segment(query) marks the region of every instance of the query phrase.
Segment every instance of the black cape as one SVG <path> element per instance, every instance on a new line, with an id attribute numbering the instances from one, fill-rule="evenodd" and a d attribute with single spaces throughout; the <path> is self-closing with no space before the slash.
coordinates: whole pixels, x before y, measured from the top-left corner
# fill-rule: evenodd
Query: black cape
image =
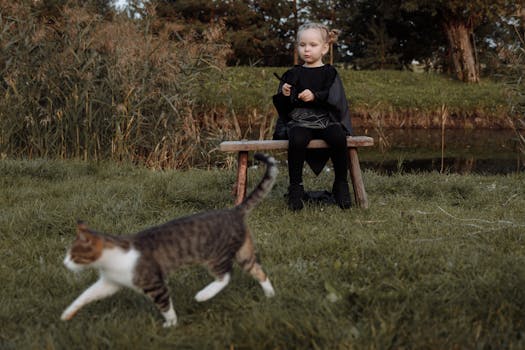
<path id="1" fill-rule="evenodd" d="M 352 135 L 352 130 L 348 104 L 342 81 L 337 73 L 329 89 L 329 93 L 326 102 L 329 106 L 329 114 L 332 121 L 339 122 L 342 126 L 347 135 Z M 278 117 L 273 135 L 274 140 L 288 140 L 288 127 L 287 125 L 290 120 L 289 114 L 293 108 L 290 101 L 290 98 L 285 96 L 281 93 L 283 84 L 287 83 L 293 86 L 295 82 L 289 82 L 282 79 L 277 92 L 273 97 L 273 103 L 278 113 Z M 314 173 L 318 175 L 322 170 L 326 164 L 329 158 L 329 150 L 325 149 L 307 149 L 306 161 Z"/>

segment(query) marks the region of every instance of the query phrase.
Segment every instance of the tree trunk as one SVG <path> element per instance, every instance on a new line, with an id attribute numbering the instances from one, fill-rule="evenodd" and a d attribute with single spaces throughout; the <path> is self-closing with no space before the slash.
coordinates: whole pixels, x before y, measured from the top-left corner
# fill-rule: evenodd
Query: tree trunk
<path id="1" fill-rule="evenodd" d="M 446 20 L 444 24 L 445 29 L 448 39 L 451 52 L 452 60 L 455 70 L 457 78 L 465 82 L 479 82 L 479 72 L 471 39 L 472 35 L 472 29 L 464 21 L 456 20 Z"/>
<path id="2" fill-rule="evenodd" d="M 292 7 L 294 21 L 295 35 L 295 37 L 293 41 L 294 45 L 293 46 L 294 49 L 293 54 L 293 64 L 295 65 L 299 64 L 299 59 L 297 45 L 296 41 L 298 28 L 298 17 L 297 0 L 294 0 L 293 3 L 293 9 Z"/>

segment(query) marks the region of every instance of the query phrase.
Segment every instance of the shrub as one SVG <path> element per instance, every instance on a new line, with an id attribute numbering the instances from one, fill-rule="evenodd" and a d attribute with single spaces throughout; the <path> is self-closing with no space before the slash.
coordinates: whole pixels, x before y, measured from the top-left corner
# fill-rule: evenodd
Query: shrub
<path id="1" fill-rule="evenodd" d="M 205 126 L 193 116 L 194 92 L 207 70 L 223 66 L 229 49 L 222 39 L 223 29 L 220 23 L 206 31 L 201 38 L 191 33 L 184 37 L 177 35 L 179 25 L 172 23 L 156 23 L 154 15 L 142 20 L 134 20 L 123 16 L 105 17 L 87 6 L 71 3 L 60 8 L 57 16 L 45 15 L 30 2 L 2 4 L 3 13 L 0 17 L 0 68 L 3 76 L 2 95 L 0 102 L 0 153 L 18 156 L 65 158 L 130 160 L 154 167 L 182 167 L 209 160 L 206 130 L 201 130 Z M 214 125 L 205 125 L 210 131 Z"/>

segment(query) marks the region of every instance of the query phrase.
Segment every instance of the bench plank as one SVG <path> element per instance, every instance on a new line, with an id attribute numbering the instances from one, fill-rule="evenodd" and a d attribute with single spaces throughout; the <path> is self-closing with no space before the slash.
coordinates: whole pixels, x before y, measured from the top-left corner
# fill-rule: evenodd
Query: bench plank
<path id="1" fill-rule="evenodd" d="M 229 152 L 250 151 L 271 150 L 288 149 L 288 140 L 243 140 L 239 141 L 225 141 L 221 142 L 219 147 L 220 151 Z M 347 136 L 347 147 L 360 147 L 373 146 L 374 142 L 373 138 L 365 136 Z M 308 148 L 327 148 L 329 147 L 324 140 L 314 139 L 309 143 Z"/>

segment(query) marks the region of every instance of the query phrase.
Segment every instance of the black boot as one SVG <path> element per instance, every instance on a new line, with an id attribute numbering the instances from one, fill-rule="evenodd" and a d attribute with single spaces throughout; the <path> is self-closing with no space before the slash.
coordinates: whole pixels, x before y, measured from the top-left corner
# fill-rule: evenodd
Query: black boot
<path id="1" fill-rule="evenodd" d="M 351 207 L 352 204 L 350 195 L 348 182 L 344 181 L 335 181 L 333 185 L 332 192 L 336 202 L 339 206 L 339 207 L 343 209 L 347 209 Z"/>
<path id="2" fill-rule="evenodd" d="M 289 209 L 293 211 L 297 211 L 303 209 L 304 205 L 303 203 L 304 193 L 304 189 L 302 185 L 295 184 L 291 184 L 289 187 L 288 194 L 288 203 Z"/>

